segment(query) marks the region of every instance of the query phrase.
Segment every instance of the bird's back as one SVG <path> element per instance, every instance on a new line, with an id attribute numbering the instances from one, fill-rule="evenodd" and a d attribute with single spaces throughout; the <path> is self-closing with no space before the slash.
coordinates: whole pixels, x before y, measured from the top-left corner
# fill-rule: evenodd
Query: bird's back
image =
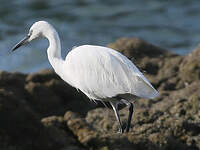
<path id="1" fill-rule="evenodd" d="M 76 88 L 79 89 L 89 97 L 89 98 L 99 100 L 114 97 L 118 95 L 128 94 L 133 95 L 140 97 L 147 98 L 152 98 L 157 97 L 158 93 L 143 75 L 131 61 L 123 55 L 116 51 L 112 49 L 106 47 L 89 45 L 84 45 L 75 48 L 69 52 L 67 56 L 66 56 L 64 68 L 65 71 L 61 77 L 70 84 Z"/>

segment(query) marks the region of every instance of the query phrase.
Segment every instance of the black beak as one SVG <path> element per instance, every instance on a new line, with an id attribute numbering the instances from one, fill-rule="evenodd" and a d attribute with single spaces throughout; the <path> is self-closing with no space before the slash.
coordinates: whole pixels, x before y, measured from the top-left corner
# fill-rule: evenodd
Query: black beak
<path id="1" fill-rule="evenodd" d="M 21 46 L 27 43 L 28 40 L 30 36 L 28 35 L 24 38 L 12 48 L 12 53 L 14 51 Z"/>

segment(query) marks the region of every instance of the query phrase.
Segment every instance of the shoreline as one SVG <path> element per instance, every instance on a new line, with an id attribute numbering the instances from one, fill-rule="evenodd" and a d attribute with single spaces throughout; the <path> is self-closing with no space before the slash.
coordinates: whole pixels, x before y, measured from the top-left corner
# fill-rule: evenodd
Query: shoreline
<path id="1" fill-rule="evenodd" d="M 100 150 L 127 149 L 153 149 L 157 150 L 180 149 L 200 149 L 200 128 L 199 124 L 200 116 L 200 79 L 200 45 L 191 53 L 185 56 L 175 54 L 146 42 L 137 38 L 122 38 L 110 44 L 107 46 L 118 50 L 135 63 L 160 94 L 157 98 L 150 100 L 144 99 L 140 99 L 135 102 L 135 109 L 133 115 L 130 132 L 120 135 L 116 134 L 117 126 L 112 110 L 106 108 L 102 105 L 97 105 L 89 101 L 85 95 L 70 86 L 60 79 L 53 71 L 48 69 L 40 71 L 36 73 L 26 74 L 16 72 L 12 73 L 1 71 L 0 76 L 0 149 L 6 150 L 8 149 L 23 150 L 40 149 L 47 150 L 78 149 L 82 150 L 89 149 Z M 119 112 L 124 123 L 128 111 L 124 109 Z"/>

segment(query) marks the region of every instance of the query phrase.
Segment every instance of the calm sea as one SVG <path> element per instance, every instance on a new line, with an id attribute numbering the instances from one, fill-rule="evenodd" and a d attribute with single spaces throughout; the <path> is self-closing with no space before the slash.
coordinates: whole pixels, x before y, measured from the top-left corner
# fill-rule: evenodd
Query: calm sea
<path id="1" fill-rule="evenodd" d="M 200 0 L 175 0 L 171 1 L 167 0 L 89 0 L 15 0 L 11 1 L 5 0 L 0 0 L 0 70 L 25 72 L 25 73 L 37 71 L 44 68 L 50 68 L 50 65 L 47 59 L 46 50 L 48 44 L 47 40 L 39 40 L 21 48 L 15 52 L 10 54 L 9 51 L 13 46 L 27 34 L 29 28 L 35 21 L 42 20 L 49 21 L 57 30 L 60 36 L 62 44 L 62 53 L 63 58 L 72 47 L 84 44 L 95 44 L 104 46 L 111 42 L 112 42 L 121 37 L 139 37 L 151 43 L 176 53 L 184 55 L 192 51 L 197 45 L 200 40 Z"/>

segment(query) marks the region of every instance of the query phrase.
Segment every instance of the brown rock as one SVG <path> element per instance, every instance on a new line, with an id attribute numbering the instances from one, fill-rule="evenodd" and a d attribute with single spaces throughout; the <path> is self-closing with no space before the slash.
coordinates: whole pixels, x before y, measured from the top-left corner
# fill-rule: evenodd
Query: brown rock
<path id="1" fill-rule="evenodd" d="M 0 148 L 4 150 L 9 149 L 23 150 L 30 149 L 28 150 L 41 149 L 52 149 L 52 150 L 57 147 L 58 147 L 62 146 L 58 144 L 50 137 L 49 136 L 49 131 L 44 128 L 36 114 L 27 104 L 24 99 L 17 98 L 14 93 L 6 91 L 2 89 L 0 91 Z"/>
<path id="2" fill-rule="evenodd" d="M 45 69 L 43 70 L 42 70 L 36 73 L 32 73 L 30 74 L 26 77 L 26 81 L 28 82 L 32 81 L 33 82 L 38 82 L 43 83 L 49 81 L 53 79 L 55 79 L 59 80 L 60 78 L 53 70 Z"/>
<path id="3" fill-rule="evenodd" d="M 113 43 L 111 43 L 107 46 L 109 47 L 119 51 L 120 52 L 126 56 L 131 59 L 132 57 L 136 58 L 140 58 L 148 56 L 149 57 L 159 57 L 164 54 L 168 53 L 170 53 L 165 51 L 165 50 L 144 41 L 138 38 L 121 38 L 119 39 Z"/>
<path id="4" fill-rule="evenodd" d="M 180 71 L 179 75 L 185 83 L 186 82 L 190 83 L 192 82 L 200 79 L 200 45 L 198 45 L 198 46 L 192 53 L 185 57 L 181 65 L 180 66 Z"/>
<path id="5" fill-rule="evenodd" d="M 153 150 L 169 150 L 179 149 L 183 150 L 190 149 L 200 149 L 200 111 L 199 107 L 200 105 L 199 56 L 200 52 L 199 47 L 193 52 L 187 56 L 178 56 L 139 39 L 135 38 L 122 38 L 111 44 L 109 46 L 120 51 L 131 59 L 140 69 L 155 87 L 159 89 L 159 97 L 151 100 L 140 99 L 134 102 L 134 112 L 130 132 L 121 135 L 117 134 L 118 126 L 113 111 L 107 108 L 99 108 L 91 102 L 80 92 L 70 86 L 63 81 L 52 71 L 48 70 L 44 70 L 37 73 L 26 75 L 19 73 L 11 73 L 0 71 L 0 149 L 5 150 L 10 150 L 53 149 L 62 150 L 67 149 L 76 150 L 80 149 L 103 150 L 116 150 L 123 149 L 130 150 L 134 149 L 138 150 L 142 149 Z M 123 123 L 125 125 L 128 110 L 125 108 L 120 111 L 120 116 Z"/>
<path id="6" fill-rule="evenodd" d="M 63 114 L 67 110 L 78 112 L 83 115 L 85 115 L 87 111 L 97 106 L 93 103 L 91 103 L 89 99 L 80 91 L 78 91 L 74 88 L 69 85 L 59 77 L 55 74 L 55 72 L 48 70 L 43 70 L 38 73 L 36 73 L 28 75 L 26 79 L 27 83 L 25 87 L 29 94 L 30 101 L 37 110 L 37 112 L 41 112 L 42 116 L 52 115 L 54 114 L 59 115 Z"/>
<path id="7" fill-rule="evenodd" d="M 31 81 L 27 83 L 25 81 L 26 75 L 21 74 L 17 73 L 13 73 L 1 72 L 0 75 L 0 149 L 5 150 L 33 150 L 38 149 L 47 150 L 45 149 L 52 150 L 56 149 L 61 150 L 61 149 L 78 150 L 83 150 L 84 148 L 80 145 L 76 141 L 71 133 L 64 130 L 62 124 L 62 119 L 58 118 L 49 119 L 42 119 L 43 125 L 40 120 L 42 115 L 42 113 L 46 113 L 56 109 L 62 108 L 63 106 L 57 102 L 57 98 L 55 94 L 51 93 L 44 85 L 38 82 L 34 83 Z M 40 98 L 47 96 L 43 93 L 50 94 L 51 98 L 48 98 L 49 101 L 43 101 Z M 39 108 L 49 108 L 45 110 L 48 111 L 41 113 L 41 110 L 44 111 L 43 109 L 37 109 Z M 55 125 L 57 120 L 57 126 Z"/>

